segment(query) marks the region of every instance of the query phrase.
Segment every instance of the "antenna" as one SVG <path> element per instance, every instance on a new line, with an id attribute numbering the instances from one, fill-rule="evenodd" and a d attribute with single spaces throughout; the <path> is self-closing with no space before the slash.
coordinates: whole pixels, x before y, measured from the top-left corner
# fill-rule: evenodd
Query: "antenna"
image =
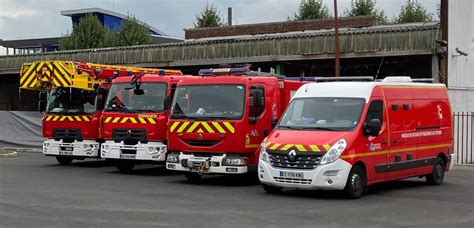
<path id="1" fill-rule="evenodd" d="M 380 70 L 384 61 L 384 57 L 386 56 L 382 56 L 382 59 L 380 63 L 376 74 L 374 80 L 377 80 Z"/>

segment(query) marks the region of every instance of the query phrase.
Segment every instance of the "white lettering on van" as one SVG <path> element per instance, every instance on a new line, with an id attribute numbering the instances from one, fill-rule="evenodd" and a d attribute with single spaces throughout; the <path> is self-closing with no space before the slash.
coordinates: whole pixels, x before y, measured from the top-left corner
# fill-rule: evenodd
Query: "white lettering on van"
<path id="1" fill-rule="evenodd" d="M 434 131 L 429 131 L 419 132 L 405 133 L 401 134 L 401 137 L 404 138 L 423 137 L 434 136 L 442 135 L 442 131 L 441 130 L 438 130 Z"/>
<path id="2" fill-rule="evenodd" d="M 440 120 L 444 118 L 443 117 L 442 109 L 441 105 L 437 105 L 438 116 L 438 120 L 439 118 Z"/>

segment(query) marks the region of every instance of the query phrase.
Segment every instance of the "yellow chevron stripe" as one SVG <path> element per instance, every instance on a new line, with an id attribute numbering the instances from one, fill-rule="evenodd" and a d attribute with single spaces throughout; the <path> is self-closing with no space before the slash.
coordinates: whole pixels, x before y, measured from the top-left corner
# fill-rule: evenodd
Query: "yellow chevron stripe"
<path id="1" fill-rule="evenodd" d="M 254 148 L 258 148 L 260 144 L 247 144 L 249 145 L 245 145 L 246 150 L 247 149 Z"/>
<path id="2" fill-rule="evenodd" d="M 204 133 L 204 132 L 201 128 L 196 132 L 199 133 Z"/>
<path id="3" fill-rule="evenodd" d="M 156 121 L 151 117 L 146 118 L 148 119 L 148 121 L 152 124 L 156 124 Z"/>
<path id="4" fill-rule="evenodd" d="M 77 122 L 78 121 L 82 121 L 82 119 L 78 116 L 74 116 Z"/>
<path id="5" fill-rule="evenodd" d="M 67 119 L 70 121 L 74 121 L 73 117 L 71 116 L 67 116 Z"/>
<path id="6" fill-rule="evenodd" d="M 282 144 L 276 143 L 269 149 L 274 150 L 276 149 Z"/>
<path id="7" fill-rule="evenodd" d="M 126 117 L 122 118 L 122 119 L 120 123 L 126 123 L 126 122 L 129 118 L 130 117 Z"/>
<path id="8" fill-rule="evenodd" d="M 83 116 L 83 119 L 88 122 L 89 120 L 90 122 L 90 118 L 86 116 Z"/>
<path id="9" fill-rule="evenodd" d="M 212 122 L 213 126 L 220 132 L 218 133 L 226 133 L 226 131 L 222 128 L 218 122 Z"/>
<path id="10" fill-rule="evenodd" d="M 209 133 L 215 133 L 215 131 L 211 128 L 207 122 L 202 122 L 202 124 Z"/>
<path id="11" fill-rule="evenodd" d="M 189 133 L 193 132 L 196 127 L 201 123 L 199 122 L 194 122 L 191 126 L 187 131 L 187 133 Z"/>
<path id="12" fill-rule="evenodd" d="M 318 146 L 314 145 L 309 145 L 309 146 L 313 152 L 320 152 L 320 150 Z"/>
<path id="13" fill-rule="evenodd" d="M 296 147 L 298 151 L 306 152 L 307 151 L 305 147 L 304 146 L 300 144 L 296 144 L 295 147 Z"/>
<path id="14" fill-rule="evenodd" d="M 54 117 L 52 116 L 47 116 L 45 120 L 45 121 L 49 121 Z"/>
<path id="15" fill-rule="evenodd" d="M 280 149 L 280 150 L 285 151 L 292 147 L 294 145 L 292 144 L 286 144 L 285 146 Z"/>
<path id="16" fill-rule="evenodd" d="M 223 122 L 223 123 L 231 133 L 234 133 L 235 132 L 235 128 L 228 122 Z"/>
<path id="17" fill-rule="evenodd" d="M 113 117 L 107 117 L 104 122 L 107 123 L 109 123 L 112 118 Z"/>
<path id="18" fill-rule="evenodd" d="M 20 80 L 20 84 L 22 84 L 25 79 L 27 79 L 27 77 L 26 77 L 35 67 L 35 63 L 33 62 L 25 72 L 26 73 L 22 74 L 22 76 Z"/>
<path id="19" fill-rule="evenodd" d="M 66 118 L 66 116 L 62 116 L 60 119 L 60 121 L 64 121 Z"/>
<path id="20" fill-rule="evenodd" d="M 145 119 L 140 117 L 139 119 L 138 117 L 139 121 L 143 124 L 146 124 L 147 123 Z"/>
<path id="21" fill-rule="evenodd" d="M 63 78 L 68 84 L 68 85 L 71 84 L 71 80 L 72 80 L 70 75 L 72 74 L 69 70 L 69 68 L 66 64 L 65 66 L 65 62 L 59 62 L 59 64 L 61 67 L 61 69 L 63 72 L 64 73 Z"/>
<path id="22" fill-rule="evenodd" d="M 133 117 L 131 117 L 129 118 L 132 123 L 137 124 L 137 120 Z"/>
<path id="23" fill-rule="evenodd" d="M 179 125 L 180 122 L 174 122 L 170 128 L 170 132 L 173 132 L 175 128 Z"/>
<path id="24" fill-rule="evenodd" d="M 53 121 L 57 121 L 58 120 L 60 116 L 54 116 Z"/>
<path id="25" fill-rule="evenodd" d="M 27 87 L 31 82 L 32 79 L 33 81 L 36 76 L 36 74 L 38 67 L 33 67 L 33 69 L 35 69 L 31 74 L 29 78 L 27 78 L 27 81 L 25 83 L 25 87 Z M 41 64 L 38 64 L 38 66 L 42 66 L 42 62 Z M 34 84 L 33 86 L 35 86 Z"/>
<path id="26" fill-rule="evenodd" d="M 53 63 L 56 67 L 61 73 L 62 74 L 57 74 L 57 80 L 58 80 L 64 85 L 68 85 L 71 83 L 68 83 L 64 77 L 64 74 L 66 74 L 63 69 L 61 65 L 57 62 L 53 62 Z M 60 86 L 60 84 L 54 81 L 56 86 Z"/>
<path id="27" fill-rule="evenodd" d="M 183 131 L 190 122 L 183 122 L 183 123 L 180 128 L 179 128 L 177 132 L 180 133 Z"/>
<path id="28" fill-rule="evenodd" d="M 117 123 L 120 119 L 120 117 L 115 117 L 113 121 L 111 122 L 113 123 Z"/>
<path id="29" fill-rule="evenodd" d="M 266 148 L 270 145 L 272 144 L 269 142 L 268 141 L 265 145 L 265 149 Z"/>
<path id="30" fill-rule="evenodd" d="M 324 144 L 323 147 L 324 147 L 326 151 L 327 151 L 332 147 L 328 144 Z"/>

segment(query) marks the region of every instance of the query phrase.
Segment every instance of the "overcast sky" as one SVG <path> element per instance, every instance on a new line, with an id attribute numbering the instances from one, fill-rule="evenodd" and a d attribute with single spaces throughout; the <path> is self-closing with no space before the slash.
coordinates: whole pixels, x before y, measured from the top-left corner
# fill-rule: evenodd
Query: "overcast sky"
<path id="1" fill-rule="evenodd" d="M 153 26 L 174 37 L 184 37 L 183 28 L 193 27 L 193 20 L 208 3 L 214 5 L 220 10 L 222 17 L 226 17 L 227 7 L 233 7 L 233 18 L 234 24 L 242 24 L 279 21 L 285 20 L 297 10 L 300 0 L 0 0 L 0 39 L 9 39 L 58 36 L 66 33 L 72 29 L 71 18 L 60 15 L 60 11 L 83 8 L 98 7 L 118 12 L 124 14 L 133 14 L 139 19 Z M 378 8 L 383 9 L 390 18 L 399 13 L 401 5 L 407 0 L 377 0 Z M 436 16 L 436 8 L 441 0 L 420 0 L 423 6 Z M 344 12 L 350 5 L 350 0 L 338 0 L 339 12 Z M 333 0 L 324 0 L 332 11 Z M 4 48 L 0 48 L 0 54 L 4 53 Z"/>

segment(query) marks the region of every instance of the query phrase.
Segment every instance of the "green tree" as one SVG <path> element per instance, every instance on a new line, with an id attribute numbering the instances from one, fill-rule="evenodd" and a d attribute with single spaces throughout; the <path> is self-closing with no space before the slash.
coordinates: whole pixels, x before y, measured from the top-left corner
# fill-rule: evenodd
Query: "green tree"
<path id="1" fill-rule="evenodd" d="M 72 33 L 68 34 L 60 40 L 60 46 L 61 50 L 82 49 L 95 48 L 104 47 L 104 38 L 108 32 L 102 25 L 97 17 L 93 15 L 89 14 L 82 18 L 81 18 L 78 24 L 74 25 Z"/>
<path id="2" fill-rule="evenodd" d="M 378 24 L 384 24 L 388 23 L 388 19 L 383 10 L 380 10 L 376 8 L 376 0 L 352 0 L 350 9 L 346 10 L 345 15 L 346 16 L 371 16 L 375 17 Z"/>
<path id="3" fill-rule="evenodd" d="M 396 22 L 401 23 L 422 22 L 432 21 L 433 17 L 432 13 L 428 13 L 418 1 L 419 0 L 407 0 L 407 2 L 401 7 L 401 11 L 399 15 L 395 20 Z"/>
<path id="4" fill-rule="evenodd" d="M 119 32 L 113 35 L 117 38 L 114 41 L 113 37 L 106 37 L 107 42 L 105 43 L 112 44 L 108 46 L 128 46 L 139 45 L 150 44 L 152 43 L 152 39 L 149 31 L 149 27 L 145 24 L 136 19 L 135 16 L 130 16 L 123 20 L 121 28 Z"/>
<path id="5" fill-rule="evenodd" d="M 298 10 L 295 14 L 293 18 L 289 18 L 289 20 L 296 20 L 294 21 L 300 20 L 321 19 L 325 19 L 330 17 L 329 10 L 326 4 L 323 3 L 323 0 L 302 0 L 299 6 Z"/>
<path id="6" fill-rule="evenodd" d="M 224 25 L 223 19 L 220 16 L 218 9 L 211 5 L 206 5 L 205 9 L 198 15 L 197 14 L 196 19 L 194 23 L 195 28 L 218 27 Z"/>

